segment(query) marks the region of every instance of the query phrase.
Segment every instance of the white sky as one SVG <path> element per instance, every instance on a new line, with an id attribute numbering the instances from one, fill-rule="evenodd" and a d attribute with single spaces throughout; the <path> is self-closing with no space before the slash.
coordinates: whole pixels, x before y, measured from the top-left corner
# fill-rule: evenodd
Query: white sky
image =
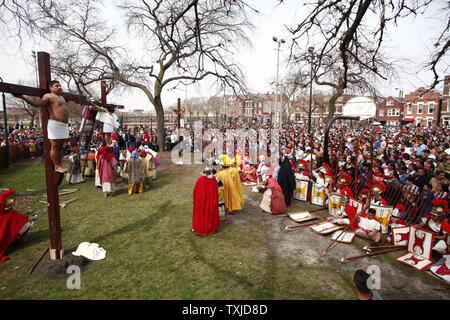
<path id="1" fill-rule="evenodd" d="M 284 25 L 291 26 L 300 20 L 306 11 L 299 1 L 293 0 L 285 0 L 283 4 L 276 6 L 277 1 L 260 1 L 254 0 L 254 7 L 261 11 L 261 15 L 253 17 L 253 22 L 256 28 L 251 37 L 253 48 L 243 48 L 241 52 L 235 54 L 235 59 L 239 60 L 248 80 L 248 87 L 254 92 L 275 91 L 275 87 L 269 83 L 274 82 L 276 73 L 277 45 L 272 39 L 273 36 L 286 39 L 287 43 L 281 46 L 279 78 L 281 82 L 287 66 L 288 44 L 291 38 Z M 441 30 L 446 16 L 440 10 L 447 2 L 443 0 L 436 0 L 427 12 L 428 18 L 402 20 L 397 29 L 389 29 L 388 34 L 392 41 L 384 45 L 391 50 L 389 52 L 402 59 L 404 71 L 401 75 L 401 79 L 394 79 L 380 82 L 380 90 L 384 95 L 398 96 L 397 87 L 403 90 L 405 94 L 429 83 L 433 75 L 422 68 L 431 51 L 433 42 Z M 30 45 L 28 50 L 19 51 L 17 43 L 12 42 L 6 46 L 2 44 L 0 55 L 0 76 L 5 82 L 14 83 L 25 80 L 32 86 L 36 81 L 35 70 L 30 50 L 41 51 L 47 51 L 38 44 Z M 141 90 L 134 89 L 123 92 L 115 92 L 108 96 L 108 101 L 112 103 L 123 104 L 127 110 L 136 109 L 155 110 Z M 162 97 L 164 105 L 174 104 L 180 97 L 183 104 L 186 94 L 185 89 L 179 85 L 178 89 L 165 92 Z M 187 88 L 187 99 L 197 96 L 208 96 L 215 93 L 210 91 L 205 80 L 201 85 L 192 85 Z M 449 72 L 449 56 L 447 55 L 441 64 L 440 75 L 443 79 L 445 69 Z M 443 90 L 441 85 L 438 90 Z"/>

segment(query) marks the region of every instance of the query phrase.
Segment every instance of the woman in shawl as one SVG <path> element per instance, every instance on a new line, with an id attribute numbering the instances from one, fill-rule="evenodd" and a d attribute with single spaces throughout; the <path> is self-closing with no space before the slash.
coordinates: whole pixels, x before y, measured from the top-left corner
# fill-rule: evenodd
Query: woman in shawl
<path id="1" fill-rule="evenodd" d="M 282 189 L 279 185 L 274 178 L 269 178 L 268 183 L 267 189 L 264 193 L 260 204 L 260 208 L 264 210 L 265 212 L 273 214 L 280 214 L 286 212 L 286 206 L 284 197 Z"/>
<path id="2" fill-rule="evenodd" d="M 135 149 L 131 154 L 130 159 L 126 163 L 124 170 L 125 173 L 128 173 L 128 185 L 129 183 L 128 194 L 132 195 L 135 193 L 143 193 L 143 168 L 144 164 L 142 160 Z"/>
<path id="3" fill-rule="evenodd" d="M 100 155 L 98 161 L 98 169 L 100 181 L 105 198 L 108 197 L 112 197 L 112 193 L 114 192 L 116 179 L 117 179 L 116 174 L 114 167 L 118 164 L 113 151 L 112 147 L 107 146 L 103 148 L 103 152 Z"/>
<path id="4" fill-rule="evenodd" d="M 296 185 L 295 177 L 289 160 L 287 157 L 285 157 L 280 165 L 280 170 L 278 174 L 277 182 L 282 188 L 285 200 L 286 207 L 290 205 Z"/>

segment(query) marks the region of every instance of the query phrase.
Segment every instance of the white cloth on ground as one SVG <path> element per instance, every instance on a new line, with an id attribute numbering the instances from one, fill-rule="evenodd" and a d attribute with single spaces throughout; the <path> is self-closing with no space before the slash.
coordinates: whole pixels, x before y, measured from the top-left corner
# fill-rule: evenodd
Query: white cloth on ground
<path id="1" fill-rule="evenodd" d="M 93 260 L 101 260 L 105 258 L 106 256 L 106 250 L 102 248 L 96 243 L 82 242 L 77 248 L 76 252 L 72 252 L 73 255 L 78 256 L 82 256 L 88 259 Z"/>

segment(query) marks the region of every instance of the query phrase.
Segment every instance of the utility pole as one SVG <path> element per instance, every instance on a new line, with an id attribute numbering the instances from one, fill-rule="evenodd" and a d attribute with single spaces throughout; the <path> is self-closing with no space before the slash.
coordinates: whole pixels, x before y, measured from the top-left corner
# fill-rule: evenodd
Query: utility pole
<path id="1" fill-rule="evenodd" d="M 310 54 L 310 68 L 311 66 L 310 73 L 311 80 L 310 85 L 310 92 L 309 105 L 308 124 L 308 134 L 310 135 L 311 131 L 311 127 L 312 107 L 312 92 L 313 76 L 313 72 L 314 52 L 314 47 L 310 47 L 309 46 L 308 51 Z"/>
<path id="2" fill-rule="evenodd" d="M 277 53 L 277 58 L 276 77 L 276 85 L 275 104 L 276 120 L 278 128 L 281 129 L 281 112 L 278 101 L 279 83 L 279 61 L 280 47 L 282 43 L 286 43 L 284 39 L 277 39 L 277 37 L 273 37 L 273 41 L 274 41 L 278 44 Z"/>

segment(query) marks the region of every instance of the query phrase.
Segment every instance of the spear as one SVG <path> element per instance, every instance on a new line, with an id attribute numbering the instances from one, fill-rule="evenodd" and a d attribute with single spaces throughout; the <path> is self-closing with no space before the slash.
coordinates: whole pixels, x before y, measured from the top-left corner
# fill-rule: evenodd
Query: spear
<path id="1" fill-rule="evenodd" d="M 362 249 L 368 253 L 373 252 L 376 250 L 381 249 L 387 249 L 398 248 L 402 247 L 406 248 L 406 246 L 399 246 L 393 245 L 387 246 L 383 246 L 379 245 L 381 246 L 364 246 Z"/>
<path id="2" fill-rule="evenodd" d="M 378 255 L 386 253 L 393 252 L 405 249 L 405 247 L 403 246 L 399 246 L 398 248 L 390 249 L 382 251 L 374 252 L 369 253 L 355 256 L 351 257 L 345 258 L 342 257 L 340 261 L 343 263 L 345 263 L 355 259 L 367 257 L 371 256 Z"/>
<path id="3" fill-rule="evenodd" d="M 290 231 L 290 230 L 304 227 L 312 225 L 318 224 L 318 222 L 315 222 L 311 223 L 305 224 L 294 226 L 286 226 L 285 229 L 286 231 Z"/>

